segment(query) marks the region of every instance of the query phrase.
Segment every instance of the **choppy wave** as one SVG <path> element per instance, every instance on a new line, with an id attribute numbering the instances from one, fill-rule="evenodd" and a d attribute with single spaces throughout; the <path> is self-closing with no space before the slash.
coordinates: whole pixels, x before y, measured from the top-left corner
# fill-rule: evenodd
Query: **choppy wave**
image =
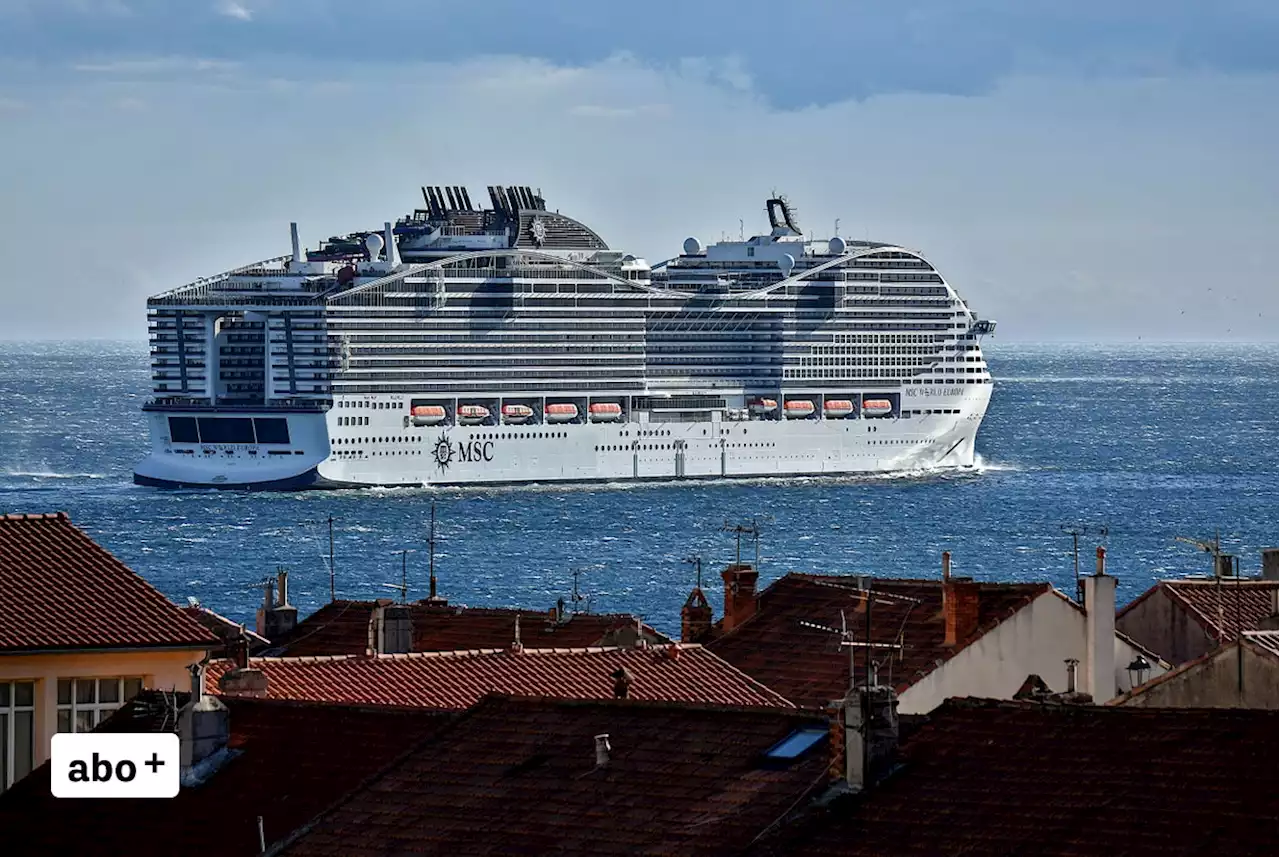
<path id="1" fill-rule="evenodd" d="M 0 470 L 0 477 L 39 479 L 106 479 L 119 478 L 120 474 L 88 472 L 59 472 L 43 470 Z"/>

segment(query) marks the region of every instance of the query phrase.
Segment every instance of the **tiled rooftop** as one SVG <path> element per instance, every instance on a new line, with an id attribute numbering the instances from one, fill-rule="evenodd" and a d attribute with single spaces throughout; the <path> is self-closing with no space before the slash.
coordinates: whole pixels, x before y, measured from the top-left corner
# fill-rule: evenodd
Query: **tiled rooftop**
<path id="1" fill-rule="evenodd" d="M 1180 605 L 1215 639 L 1223 641 L 1233 639 L 1242 631 L 1256 628 L 1261 621 L 1275 614 L 1274 597 L 1278 585 L 1276 581 L 1238 580 L 1162 580 L 1119 612 L 1118 619 L 1157 590 L 1163 590 L 1174 603 Z"/>
<path id="2" fill-rule="evenodd" d="M 1245 631 L 1243 635 L 1245 640 L 1251 642 L 1260 648 L 1274 655 L 1280 657 L 1280 632 L 1272 630 L 1265 631 Z"/>
<path id="3" fill-rule="evenodd" d="M 866 617 L 856 576 L 818 576 L 789 573 L 759 594 L 757 612 L 749 620 L 707 644 L 712 651 L 802 707 L 820 707 L 844 696 L 849 684 L 849 651 L 839 647 L 839 635 L 801 625 L 805 621 L 840 629 L 842 612 L 857 641 L 866 639 Z M 868 578 L 862 578 L 885 598 L 872 603 L 871 642 L 896 643 L 900 638 L 904 648 L 881 668 L 881 680 L 896 687 L 900 693 L 991 628 L 1051 588 L 1048 584 L 977 583 L 979 602 L 977 631 L 957 646 L 944 646 L 945 632 L 941 581 Z M 864 671 L 860 654 L 856 671 L 860 682 Z"/>
<path id="4" fill-rule="evenodd" d="M 188 605 L 179 609 L 206 628 L 222 641 L 223 645 L 214 653 L 214 657 L 230 657 L 230 652 L 227 648 L 227 644 L 239 637 L 242 631 L 246 638 L 251 651 L 256 652 L 267 646 L 269 642 L 254 631 L 244 627 L 240 624 L 205 607 Z"/>
<path id="5" fill-rule="evenodd" d="M 821 855 L 825 857 L 983 857 L 999 855 L 1078 857 L 1113 854 L 1129 857 L 1244 857 L 1277 854 L 1277 715 L 1275 711 L 1121 708 L 951 699 L 938 708 L 903 747 L 898 770 L 864 796 L 839 799 L 824 815 L 807 818 L 783 829 L 750 853 L 757 855 Z"/>
<path id="6" fill-rule="evenodd" d="M 14 652 L 89 648 L 204 647 L 217 642 L 211 633 L 71 523 L 65 512 L 53 514 L 0 516 L 0 632 L 0 651 Z"/>
<path id="7" fill-rule="evenodd" d="M 268 679 L 268 697 L 459 710 L 469 707 L 489 692 L 573 699 L 613 699 L 616 671 L 623 666 L 631 676 L 630 699 L 789 707 L 785 699 L 700 646 L 673 645 L 647 648 L 531 649 L 516 653 L 507 649 L 372 656 L 332 656 L 309 658 L 252 658 L 249 666 L 261 669 Z M 217 679 L 231 667 L 230 660 L 211 663 L 207 676 L 209 691 L 218 694 Z"/>
<path id="8" fill-rule="evenodd" d="M 825 738 L 792 763 L 769 763 L 762 758 L 765 751 L 800 727 L 825 728 L 825 722 L 792 710 L 723 708 L 626 702 L 576 702 L 490 697 L 319 820 L 281 853 L 290 857 L 371 857 L 398 854 L 464 856 L 475 855 L 727 855 L 736 853 L 825 782 L 827 754 Z M 607 766 L 597 769 L 595 736 L 607 734 L 611 749 Z"/>
<path id="9" fill-rule="evenodd" d="M 569 614 L 560 622 L 553 621 L 548 612 L 498 608 L 477 608 L 416 602 L 409 605 L 413 629 L 412 650 L 418 652 L 500 648 L 512 643 L 516 617 L 520 616 L 522 641 L 526 648 L 577 648 L 601 645 L 620 630 L 635 628 L 636 618 L 623 614 Z M 302 621 L 287 638 L 273 641 L 272 653 L 284 656 L 363 654 L 369 649 L 369 626 L 377 606 L 375 601 L 338 600 L 325 605 Z M 654 639 L 665 640 L 659 633 L 645 625 L 645 633 Z"/>
<path id="10" fill-rule="evenodd" d="M 241 752 L 197 788 L 185 788 L 172 800 L 59 800 L 50 795 L 47 763 L 0 797 L 0 828 L 6 839 L 0 850 L 8 857 L 31 855 L 112 854 L 133 857 L 160 857 L 196 853 L 249 857 L 258 854 L 257 816 L 262 815 L 266 842 L 274 842 L 308 820 L 451 719 L 434 711 L 377 709 L 233 698 L 225 700 L 230 712 L 231 746 Z M 99 730 L 129 732 L 173 730 L 172 708 L 159 691 L 147 691 L 107 720 Z M 186 695 L 178 696 L 177 705 L 185 704 Z"/>

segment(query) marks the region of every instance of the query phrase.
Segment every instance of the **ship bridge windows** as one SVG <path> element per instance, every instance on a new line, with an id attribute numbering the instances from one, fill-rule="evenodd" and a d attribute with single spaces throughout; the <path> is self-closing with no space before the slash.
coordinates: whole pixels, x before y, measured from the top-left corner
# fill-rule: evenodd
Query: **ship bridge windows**
<path id="1" fill-rule="evenodd" d="M 286 444 L 290 442 L 287 420 L 283 418 L 201 417 L 169 417 L 170 440 L 174 443 L 193 444 L 197 443 L 214 444 Z"/>

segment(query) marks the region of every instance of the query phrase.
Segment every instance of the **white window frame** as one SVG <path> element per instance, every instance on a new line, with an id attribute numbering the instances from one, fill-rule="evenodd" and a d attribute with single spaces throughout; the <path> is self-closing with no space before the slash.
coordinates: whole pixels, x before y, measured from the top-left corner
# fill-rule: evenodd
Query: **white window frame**
<path id="1" fill-rule="evenodd" d="M 58 732 L 77 732 L 78 713 L 93 712 L 93 722 L 89 729 L 94 728 L 128 701 L 130 697 L 126 696 L 125 682 L 137 681 L 139 692 L 145 685 L 145 678 L 141 676 L 76 676 L 74 677 L 59 677 L 58 682 L 70 681 L 70 694 L 68 703 L 57 702 L 57 721 L 60 721 L 63 713 L 67 713 L 68 728 L 64 729 L 61 722 L 55 722 Z M 115 681 L 117 686 L 116 700 L 109 702 L 99 701 L 101 681 Z M 93 702 L 77 702 L 77 685 L 81 682 L 92 682 L 94 693 Z"/>
<path id="2" fill-rule="evenodd" d="M 32 753 L 31 770 L 35 768 L 35 700 L 37 693 L 36 682 L 32 680 L 3 680 L 0 684 L 6 685 L 9 691 L 7 705 L 0 707 L 0 713 L 5 714 L 5 753 L 0 758 L 0 793 L 8 789 L 15 781 L 16 719 L 16 713 L 31 713 L 31 724 L 32 734 L 29 744 Z M 18 705 L 16 701 L 16 687 L 20 684 L 32 684 L 32 705 Z"/>

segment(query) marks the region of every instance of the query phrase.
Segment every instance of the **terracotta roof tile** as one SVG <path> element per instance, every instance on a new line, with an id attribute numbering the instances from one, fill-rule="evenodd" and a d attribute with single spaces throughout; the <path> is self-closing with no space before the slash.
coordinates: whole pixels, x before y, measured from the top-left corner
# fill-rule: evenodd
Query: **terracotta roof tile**
<path id="1" fill-rule="evenodd" d="M 201 647 L 218 642 L 214 636 L 70 522 L 65 513 L 39 515 L 0 515 L 0 652 L 90 648 Z"/>
<path id="2" fill-rule="evenodd" d="M 674 646 L 644 648 L 530 649 L 516 654 L 507 649 L 372 656 L 335 656 L 300 658 L 252 658 L 249 666 L 261 669 L 268 679 L 267 695 L 272 698 L 462 710 L 491 692 L 560 698 L 607 699 L 614 698 L 614 672 L 624 666 L 632 678 L 629 690 L 632 699 L 791 707 L 787 700 L 700 646 Z M 230 660 L 212 663 L 206 675 L 210 692 L 218 693 L 217 681 L 231 666 Z"/>
<path id="3" fill-rule="evenodd" d="M 639 620 L 627 614 L 570 614 L 561 622 L 550 621 L 549 612 L 504 608 L 478 608 L 417 602 L 409 604 L 413 629 L 412 647 L 415 652 L 500 648 L 512 643 L 515 619 L 520 616 L 522 641 L 526 648 L 575 648 L 601 645 L 620 630 L 633 628 Z M 378 602 L 338 600 L 325 605 L 299 623 L 288 637 L 273 642 L 273 655 L 294 656 L 364 654 L 369 646 L 369 626 Z M 666 641 L 667 637 L 644 625 L 646 635 L 658 641 Z"/>
<path id="4" fill-rule="evenodd" d="M 1173 602 L 1180 605 L 1215 638 L 1221 640 L 1234 639 L 1240 631 L 1254 629 L 1264 619 L 1275 614 L 1274 598 L 1278 585 L 1276 581 L 1188 580 L 1172 580 L 1159 582 L 1156 587 L 1163 587 Z"/>
<path id="5" fill-rule="evenodd" d="M 57 800 L 50 795 L 48 763 L 0 796 L 0 830 L 5 830 L 5 856 L 58 854 L 126 854 L 135 857 L 164 857 L 196 851 L 231 856 L 258 854 L 257 816 L 262 815 L 267 843 L 284 837 L 449 721 L 451 716 L 423 710 L 373 709 L 229 697 L 230 746 L 240 752 L 199 787 L 185 788 L 172 800 Z M 172 711 L 161 693 L 149 690 L 104 722 L 99 731 L 139 732 L 173 730 Z M 186 702 L 186 695 L 178 695 L 178 705 Z"/>
<path id="6" fill-rule="evenodd" d="M 722 855 L 735 854 L 825 782 L 826 754 L 825 739 L 791 764 L 769 764 L 761 756 L 773 745 L 801 727 L 825 728 L 824 721 L 793 711 L 621 702 L 576 702 L 490 697 L 316 822 L 281 852 L 290 857 L 381 857 L 392 854 L 459 856 L 524 854 L 659 855 Z M 611 747 L 607 767 L 596 769 L 595 736 L 607 733 Z"/>
<path id="7" fill-rule="evenodd" d="M 849 684 L 849 651 L 839 647 L 839 636 L 800 624 L 805 621 L 839 629 L 842 610 L 848 626 L 860 641 L 865 638 L 866 620 L 858 577 L 791 574 L 776 581 L 759 595 L 756 615 L 706 645 L 720 656 L 802 707 L 822 707 L 844 696 Z M 892 644 L 901 637 L 904 648 L 900 656 L 892 656 L 881 669 L 881 678 L 901 692 L 1051 587 L 1044 583 L 1020 584 L 978 583 L 978 630 L 957 646 L 944 646 L 945 632 L 941 581 L 864 578 L 876 592 L 884 594 L 888 603 L 872 603 L 871 641 Z M 857 674 L 862 681 L 862 661 L 859 656 Z"/>
<path id="8" fill-rule="evenodd" d="M 937 708 L 900 751 L 899 766 L 888 779 L 862 796 L 838 800 L 823 814 L 796 821 L 750 853 L 760 855 L 940 857 L 982 857 L 1015 854 L 1072 857 L 1122 853 L 1126 857 L 1241 857 L 1277 854 L 1277 713 L 1259 710 L 1126 708 L 1020 703 L 952 699 Z"/>

